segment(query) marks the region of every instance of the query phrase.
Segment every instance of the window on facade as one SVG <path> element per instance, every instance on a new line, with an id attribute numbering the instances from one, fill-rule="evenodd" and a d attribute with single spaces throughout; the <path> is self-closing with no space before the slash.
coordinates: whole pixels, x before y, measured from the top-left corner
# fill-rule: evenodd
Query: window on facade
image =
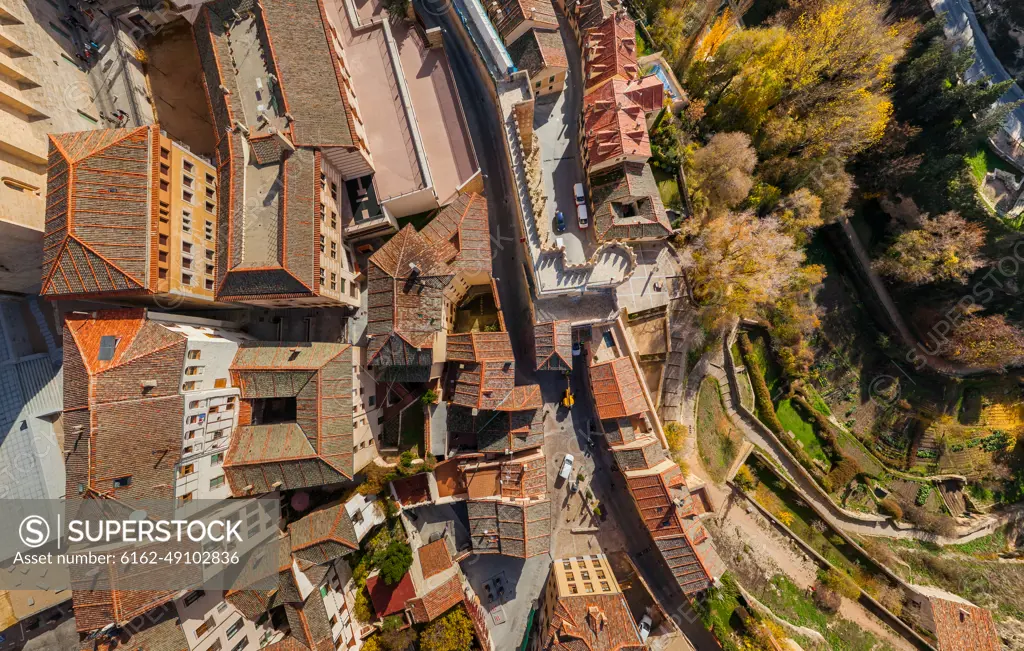
<path id="1" fill-rule="evenodd" d="M 584 580 L 589 580 L 590 576 L 588 571 L 585 570 L 581 572 L 581 575 Z"/>
<path id="2" fill-rule="evenodd" d="M 571 582 L 568 586 L 571 594 L 576 594 L 578 593 L 578 589 L 576 584 Z"/>
<path id="3" fill-rule="evenodd" d="M 328 589 L 326 585 L 322 585 L 324 586 L 320 586 L 319 590 L 320 590 L 321 597 L 326 597 L 328 592 Z"/>
<path id="4" fill-rule="evenodd" d="M 188 257 L 183 257 L 182 260 L 182 268 L 191 270 L 192 268 L 192 262 L 193 262 L 192 258 Z"/>
<path id="5" fill-rule="evenodd" d="M 186 607 L 191 605 L 206 594 L 203 590 L 197 590 L 191 592 L 184 597 L 184 604 Z"/>
<path id="6" fill-rule="evenodd" d="M 186 187 L 191 188 L 193 187 L 194 179 L 191 177 L 187 175 L 183 175 L 183 185 Z"/>
<path id="7" fill-rule="evenodd" d="M 122 488 L 130 486 L 132 482 L 132 476 L 125 476 L 123 477 L 116 478 L 112 480 L 113 488 Z"/>
<path id="8" fill-rule="evenodd" d="M 183 390 L 186 391 L 194 390 L 196 388 L 197 382 L 195 381 L 188 381 L 184 383 L 183 384 Z"/>
<path id="9" fill-rule="evenodd" d="M 165 164 L 166 163 L 161 163 L 160 166 L 160 174 L 163 175 L 169 175 L 169 165 Z"/>
<path id="10" fill-rule="evenodd" d="M 210 199 L 213 199 L 215 195 L 213 189 L 207 186 L 206 191 L 206 197 Z"/>
<path id="11" fill-rule="evenodd" d="M 541 81 L 537 81 L 535 84 L 536 89 L 537 88 L 540 88 L 542 83 Z"/>
<path id="12" fill-rule="evenodd" d="M 226 635 L 227 639 L 231 639 L 243 628 L 244 624 L 244 620 L 240 616 L 226 631 Z"/>
<path id="13" fill-rule="evenodd" d="M 337 257 L 337 242 L 332 241 L 331 244 L 331 252 L 330 254 L 332 259 L 336 259 Z"/>
<path id="14" fill-rule="evenodd" d="M 218 638 L 208 647 L 207 651 L 221 651 L 222 647 L 221 642 Z"/>
<path id="15" fill-rule="evenodd" d="M 161 179 L 160 184 L 160 190 L 163 191 L 168 191 L 169 189 L 169 182 L 166 180 Z"/>
<path id="16" fill-rule="evenodd" d="M 206 279 L 205 282 L 205 289 L 211 291 L 214 289 L 214 281 L 211 279 Z"/>
<path id="17" fill-rule="evenodd" d="M 207 173 L 205 177 L 206 179 L 206 183 L 212 185 L 216 183 L 216 181 L 215 177 L 211 174 Z"/>
<path id="18" fill-rule="evenodd" d="M 163 159 L 168 159 L 170 155 L 170 151 L 167 149 L 161 148 L 161 152 L 160 150 L 162 160 Z"/>
<path id="19" fill-rule="evenodd" d="M 182 455 L 188 455 L 192 453 L 194 449 L 194 446 L 184 446 L 182 450 Z"/>
<path id="20" fill-rule="evenodd" d="M 210 249 L 205 249 L 205 251 L 206 259 L 212 261 L 214 258 L 214 251 Z"/>
<path id="21" fill-rule="evenodd" d="M 212 214 L 216 212 L 216 208 L 215 204 L 209 201 L 208 200 L 205 204 L 206 211 Z"/>
<path id="22" fill-rule="evenodd" d="M 223 463 L 224 455 L 223 453 L 218 453 L 210 456 L 210 466 L 218 466 Z"/>
<path id="23" fill-rule="evenodd" d="M 165 247 L 168 243 L 168 236 L 166 235 L 163 234 L 159 235 L 159 244 Z"/>
<path id="24" fill-rule="evenodd" d="M 333 272 L 331 274 L 331 281 L 330 286 L 333 291 L 337 288 L 337 274 Z"/>
<path id="25" fill-rule="evenodd" d="M 610 591 L 610 586 L 608 582 L 601 582 L 601 587 L 603 591 Z"/>
<path id="26" fill-rule="evenodd" d="M 322 254 L 325 250 L 325 237 L 324 235 L 320 235 L 320 251 Z"/>
<path id="27" fill-rule="evenodd" d="M 188 376 L 193 376 L 197 375 L 201 373 L 204 367 L 200 366 L 187 366 L 185 374 Z"/>
<path id="28" fill-rule="evenodd" d="M 584 586 L 585 592 L 589 593 L 593 593 L 594 592 L 592 583 L 585 583 Z"/>
<path id="29" fill-rule="evenodd" d="M 197 401 L 190 401 L 189 404 L 189 409 L 194 409 L 199 408 L 200 404 L 200 401 L 196 400 Z M 189 358 L 192 359 L 191 355 Z M 198 356 L 195 358 L 198 359 Z"/>
<path id="30" fill-rule="evenodd" d="M 332 182 L 331 183 L 331 193 L 332 199 L 337 200 L 337 194 L 338 188 L 336 183 Z"/>
<path id="31" fill-rule="evenodd" d="M 189 463 L 180 467 L 179 474 L 180 477 L 184 477 L 188 475 L 193 474 L 195 470 L 194 464 Z"/>
<path id="32" fill-rule="evenodd" d="M 195 634 L 197 638 L 200 638 L 215 627 L 215 621 L 213 617 L 208 617 L 196 630 Z M 182 499 L 184 500 L 184 495 Z"/>
<path id="33" fill-rule="evenodd" d="M 194 164 L 191 162 L 187 160 L 183 160 L 183 167 L 186 172 L 192 173 L 194 170 Z"/>
<path id="34" fill-rule="evenodd" d="M 320 286 L 321 286 L 325 285 L 326 279 L 326 272 L 324 269 L 320 269 L 320 273 L 319 282 Z"/>
<path id="35" fill-rule="evenodd" d="M 162 252 L 159 252 L 158 257 L 159 262 L 163 263 L 167 263 L 168 261 L 168 253 L 164 251 L 160 251 Z"/>
<path id="36" fill-rule="evenodd" d="M 249 643 L 247 637 L 243 637 L 241 641 L 233 647 L 231 651 L 241 651 L 247 647 Z"/>
<path id="37" fill-rule="evenodd" d="M 190 286 L 192 285 L 192 274 L 182 273 L 181 278 L 181 282 L 183 285 Z"/>
<path id="38" fill-rule="evenodd" d="M 555 77 L 554 76 L 550 76 L 548 81 L 550 82 L 548 83 L 553 83 L 555 79 Z"/>
<path id="39" fill-rule="evenodd" d="M 193 203 L 194 194 L 191 192 L 183 189 L 182 194 L 182 198 L 185 202 L 189 203 Z"/>
<path id="40" fill-rule="evenodd" d="M 215 381 L 214 388 L 226 388 L 227 384 L 227 378 L 216 378 Z"/>
<path id="41" fill-rule="evenodd" d="M 329 619 L 330 624 L 332 627 L 337 624 L 338 620 L 336 615 L 332 615 Z"/>

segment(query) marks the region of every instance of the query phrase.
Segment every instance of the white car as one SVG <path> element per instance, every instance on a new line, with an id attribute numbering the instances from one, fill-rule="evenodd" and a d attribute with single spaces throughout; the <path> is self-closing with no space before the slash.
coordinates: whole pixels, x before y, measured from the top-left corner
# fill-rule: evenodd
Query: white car
<path id="1" fill-rule="evenodd" d="M 577 206 L 578 225 L 580 229 L 586 229 L 589 225 L 589 221 L 586 204 L 581 204 Z"/>
<path id="2" fill-rule="evenodd" d="M 574 186 L 575 201 L 577 205 L 581 205 L 586 203 L 585 195 L 584 191 L 584 187 L 582 183 L 576 183 Z"/>
<path id="3" fill-rule="evenodd" d="M 651 631 L 652 621 L 651 617 L 648 615 L 644 615 L 639 625 L 640 638 L 642 643 L 646 643 Z"/>
<path id="4" fill-rule="evenodd" d="M 574 456 L 571 454 L 566 454 L 558 476 L 563 479 L 568 479 L 572 471 L 573 464 L 574 460 Z"/>
<path id="5" fill-rule="evenodd" d="M 557 237 L 556 240 L 556 248 L 560 251 L 564 251 L 565 247 L 564 240 L 562 237 Z"/>

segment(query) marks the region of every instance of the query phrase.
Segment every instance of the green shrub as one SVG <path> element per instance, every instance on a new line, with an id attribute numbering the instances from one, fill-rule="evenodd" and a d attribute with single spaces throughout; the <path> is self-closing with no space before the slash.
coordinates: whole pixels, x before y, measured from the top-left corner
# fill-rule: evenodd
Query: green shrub
<path id="1" fill-rule="evenodd" d="M 406 542 L 399 540 L 393 540 L 384 551 L 378 564 L 382 578 L 387 585 L 395 585 L 401 580 L 412 565 L 412 554 L 410 546 Z"/>
<path id="2" fill-rule="evenodd" d="M 923 506 L 926 504 L 932 489 L 931 485 L 924 484 L 919 487 L 915 501 L 916 506 Z"/>
<path id="3" fill-rule="evenodd" d="M 755 395 L 755 400 L 759 419 L 772 431 L 781 437 L 784 433 L 784 429 L 775 412 L 770 392 L 765 382 L 763 372 L 754 356 L 752 345 L 746 333 L 741 332 L 738 337 L 738 342 L 744 364 L 748 371 L 748 376 L 751 380 Z"/>
<path id="4" fill-rule="evenodd" d="M 896 501 L 896 500 L 891 497 L 887 497 L 879 502 L 879 510 L 884 514 L 888 515 L 897 520 L 903 519 L 903 510 Z"/>
<path id="5" fill-rule="evenodd" d="M 851 600 L 856 600 L 859 598 L 861 591 L 855 581 L 847 574 L 835 568 L 832 568 L 826 571 L 819 571 L 818 579 L 826 586 L 843 596 Z"/>
<path id="6" fill-rule="evenodd" d="M 754 487 L 754 479 L 753 475 L 748 467 L 745 465 L 739 468 L 733 480 L 737 487 L 746 492 L 752 490 Z"/>
<path id="7" fill-rule="evenodd" d="M 421 397 L 420 400 L 425 405 L 429 405 L 435 403 L 438 399 L 438 395 L 435 391 L 431 389 L 427 389 Z"/>

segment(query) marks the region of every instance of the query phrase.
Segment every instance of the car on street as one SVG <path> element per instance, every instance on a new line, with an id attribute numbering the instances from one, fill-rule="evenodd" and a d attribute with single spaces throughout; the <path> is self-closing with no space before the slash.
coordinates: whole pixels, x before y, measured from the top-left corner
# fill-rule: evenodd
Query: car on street
<path id="1" fill-rule="evenodd" d="M 576 183 L 574 186 L 574 193 L 576 204 L 579 205 L 585 204 L 585 200 L 584 187 L 582 183 Z"/>
<path id="2" fill-rule="evenodd" d="M 586 229 L 589 225 L 589 219 L 586 204 L 581 204 L 577 206 L 578 225 L 580 229 Z"/>
<path id="3" fill-rule="evenodd" d="M 574 456 L 571 454 L 566 454 L 564 458 L 563 463 L 559 472 L 559 477 L 564 480 L 568 478 L 572 471 L 574 459 Z"/>
<path id="4" fill-rule="evenodd" d="M 644 615 L 639 625 L 640 638 L 642 643 L 646 643 L 651 631 L 652 619 L 649 615 Z"/>
<path id="5" fill-rule="evenodd" d="M 565 220 L 564 215 L 561 210 L 557 210 L 555 214 L 556 222 L 556 230 L 560 233 L 565 232 L 566 228 L 566 224 Z"/>

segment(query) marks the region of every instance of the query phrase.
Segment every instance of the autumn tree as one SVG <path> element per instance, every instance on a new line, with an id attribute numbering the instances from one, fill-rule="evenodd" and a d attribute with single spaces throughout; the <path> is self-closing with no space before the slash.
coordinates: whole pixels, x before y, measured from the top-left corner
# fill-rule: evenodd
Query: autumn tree
<path id="1" fill-rule="evenodd" d="M 473 624 L 461 608 L 456 608 L 445 615 L 435 620 L 421 632 L 419 640 L 421 651 L 465 651 L 471 648 L 474 637 L 474 631 Z"/>
<path id="2" fill-rule="evenodd" d="M 843 208 L 837 200 L 849 197 L 850 179 L 841 172 L 847 159 L 882 138 L 892 113 L 892 105 L 887 95 L 896 61 L 901 57 L 906 43 L 906 28 L 887 21 L 884 7 L 871 0 L 817 0 L 813 2 L 795 2 L 768 27 L 738 31 L 725 40 L 714 57 L 693 64 L 687 78 L 692 95 L 706 100 L 709 127 L 721 131 L 742 131 L 751 135 L 761 163 L 760 172 L 764 180 L 789 192 L 803 185 L 822 197 L 824 219 L 834 219 Z"/>
<path id="3" fill-rule="evenodd" d="M 896 280 L 916 285 L 940 281 L 966 282 L 968 275 L 984 265 L 979 253 L 985 238 L 985 231 L 981 226 L 967 221 L 956 212 L 948 212 L 933 218 L 926 215 L 921 217 L 919 227 L 899 234 L 883 256 L 874 263 L 875 270 Z"/>
<path id="4" fill-rule="evenodd" d="M 806 244 L 813 230 L 822 225 L 821 210 L 822 200 L 806 188 L 799 188 L 792 193 L 783 198 L 778 204 L 775 213 L 783 232 L 792 236 L 801 244 Z"/>
<path id="5" fill-rule="evenodd" d="M 725 325 L 736 316 L 750 314 L 758 307 L 779 298 L 788 287 L 804 258 L 792 237 L 782 232 L 777 219 L 772 217 L 760 218 L 750 212 L 718 214 L 708 221 L 691 246 L 693 264 L 690 274 L 691 285 L 694 298 L 701 307 L 702 319 L 709 328 L 717 328 Z"/>
<path id="6" fill-rule="evenodd" d="M 772 336 L 777 347 L 778 359 L 788 377 L 796 379 L 805 377 L 814 361 L 814 355 L 807 342 L 807 338 L 820 324 L 817 314 L 817 308 L 812 295 L 812 290 L 824 280 L 825 270 L 822 265 L 803 265 L 790 275 L 787 283 L 774 301 L 765 308 L 765 314 L 771 326 Z"/>
<path id="7" fill-rule="evenodd" d="M 1005 316 L 997 314 L 982 316 L 973 314 L 958 319 L 947 338 L 943 347 L 944 354 L 954 361 L 969 365 L 1002 367 L 1021 364 L 1024 360 L 1024 332 L 1018 327 L 1008 322 Z"/>
<path id="8" fill-rule="evenodd" d="M 659 8 L 651 15 L 650 27 L 654 38 L 662 47 L 663 55 L 673 68 L 680 71 L 685 68 L 702 38 L 714 20 L 721 3 L 717 0 L 654 0 L 649 3 Z"/>
<path id="9" fill-rule="evenodd" d="M 697 149 L 691 154 L 687 179 L 695 212 L 701 213 L 735 207 L 744 201 L 753 185 L 753 171 L 757 163 L 756 154 L 747 135 L 739 132 L 717 133 L 705 146 Z"/>

